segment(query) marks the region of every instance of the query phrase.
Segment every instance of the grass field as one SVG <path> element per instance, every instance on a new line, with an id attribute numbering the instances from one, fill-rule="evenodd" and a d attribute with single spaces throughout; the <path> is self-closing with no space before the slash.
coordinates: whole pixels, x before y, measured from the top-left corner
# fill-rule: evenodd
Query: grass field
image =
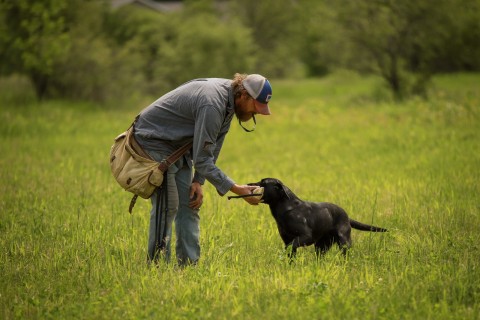
<path id="1" fill-rule="evenodd" d="M 273 81 L 272 117 L 258 117 L 257 132 L 248 135 L 234 122 L 218 162 L 220 167 L 240 184 L 268 177 L 280 178 L 302 199 L 334 202 L 344 207 L 354 219 L 388 228 L 386 235 L 352 231 L 353 247 L 347 260 L 334 248 L 320 261 L 316 261 L 313 247 L 300 249 L 295 264 L 288 264 L 275 223 L 266 205 L 249 206 L 245 201 L 220 198 L 209 184 L 205 185 L 206 201 L 201 212 L 201 261 L 197 266 L 180 269 L 173 263 L 155 268 L 146 267 L 146 250 L 149 202 L 139 200 L 132 216 L 127 212 L 130 196 L 116 185 L 109 171 L 108 154 L 112 139 L 126 127 L 149 100 L 112 107 L 58 101 L 35 103 L 27 93 L 17 98 L 5 84 L 1 93 L 0 160 L 0 319 L 406 319 L 480 319 L 480 246 L 478 239 L 480 220 L 480 75 L 460 74 L 436 78 L 428 100 L 414 99 L 398 104 L 389 102 L 376 80 L 345 73 L 319 80 Z"/>

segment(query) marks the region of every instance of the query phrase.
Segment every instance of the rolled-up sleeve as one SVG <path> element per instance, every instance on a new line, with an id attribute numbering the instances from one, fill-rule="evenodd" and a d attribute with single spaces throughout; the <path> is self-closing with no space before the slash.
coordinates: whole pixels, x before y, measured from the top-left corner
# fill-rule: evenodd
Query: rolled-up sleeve
<path id="1" fill-rule="evenodd" d="M 219 154 L 225 138 L 226 132 L 222 132 L 222 126 L 224 122 L 225 116 L 220 110 L 212 106 L 207 105 L 197 109 L 195 117 L 195 128 L 193 144 L 193 159 L 195 170 L 194 180 L 203 183 L 206 178 L 217 190 L 220 195 L 226 194 L 234 184 L 234 181 L 219 169 L 215 164 Z"/>

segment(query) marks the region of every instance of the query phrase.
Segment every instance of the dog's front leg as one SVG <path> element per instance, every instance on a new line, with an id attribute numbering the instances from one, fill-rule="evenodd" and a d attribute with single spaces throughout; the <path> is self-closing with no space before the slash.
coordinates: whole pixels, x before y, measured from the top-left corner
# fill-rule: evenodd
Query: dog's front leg
<path id="1" fill-rule="evenodd" d="M 312 238 L 308 235 L 304 235 L 294 238 L 293 241 L 290 243 L 291 247 L 291 252 L 289 252 L 289 259 L 290 263 L 292 263 L 296 255 L 297 249 L 300 247 L 307 246 L 313 244 Z"/>

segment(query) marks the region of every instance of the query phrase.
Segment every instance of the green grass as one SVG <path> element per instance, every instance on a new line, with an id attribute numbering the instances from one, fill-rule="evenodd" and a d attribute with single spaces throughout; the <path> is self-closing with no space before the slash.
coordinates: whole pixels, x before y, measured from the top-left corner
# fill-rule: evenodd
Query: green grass
<path id="1" fill-rule="evenodd" d="M 243 201 L 220 198 L 209 184 L 205 185 L 206 201 L 201 212 L 201 260 L 198 266 L 180 269 L 173 264 L 152 268 L 145 266 L 149 201 L 139 201 L 131 216 L 127 210 L 130 196 L 117 186 L 109 172 L 108 153 L 113 138 L 124 129 L 147 102 L 108 108 L 87 104 L 56 102 L 34 103 L 32 99 L 15 97 L 10 91 L 2 95 L 0 117 L 0 180 L 0 319 L 50 318 L 59 319 L 341 319 L 480 319 L 479 199 L 480 189 L 480 76 L 467 74 L 436 77 L 428 100 L 413 99 L 400 104 L 389 103 L 375 79 L 340 73 L 327 79 L 296 81 L 273 81 L 275 93 L 271 117 L 259 117 L 256 133 L 246 134 L 234 122 L 218 163 L 220 167 L 239 183 L 253 182 L 267 176 L 280 178 L 302 199 L 334 202 L 345 208 L 353 218 L 390 229 L 385 235 L 352 231 L 354 245 L 346 262 L 335 247 L 321 261 L 316 261 L 312 247 L 300 249 L 296 263 L 289 265 L 275 223 L 266 206 L 251 207 Z"/>

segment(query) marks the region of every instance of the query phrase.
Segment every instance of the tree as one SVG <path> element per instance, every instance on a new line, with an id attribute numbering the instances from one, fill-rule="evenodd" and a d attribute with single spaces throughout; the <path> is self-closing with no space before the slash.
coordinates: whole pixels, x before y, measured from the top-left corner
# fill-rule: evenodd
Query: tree
<path id="1" fill-rule="evenodd" d="M 445 4 L 443 18 L 441 22 L 443 29 L 442 41 L 435 46 L 435 53 L 431 60 L 431 68 L 441 72 L 452 72 L 461 70 L 474 71 L 480 71 L 480 0 L 452 0 Z"/>
<path id="2" fill-rule="evenodd" d="M 27 76 L 34 86 L 38 98 L 64 98 L 97 101 L 103 101 L 113 98 L 119 99 L 142 87 L 143 83 L 143 75 L 138 71 L 143 60 L 130 44 L 118 45 L 109 39 L 104 29 L 105 17 L 111 8 L 106 1 L 62 0 L 21 0 L 17 1 L 0 1 L 0 42 L 2 63 L 0 69 L 1 74 L 19 73 Z"/>
<path id="3" fill-rule="evenodd" d="M 325 1 L 311 0 L 299 0 L 301 8 L 299 23 L 301 32 L 298 36 L 299 40 L 299 57 L 306 67 L 306 72 L 307 76 L 323 76 L 338 67 L 344 66 L 348 57 L 349 43 L 344 31 L 340 28 L 336 19 L 336 12 L 334 7 Z"/>
<path id="4" fill-rule="evenodd" d="M 46 94 L 55 63 L 65 57 L 71 43 L 68 33 L 64 16 L 67 5 L 64 0 L 49 0 L 39 1 L 20 0 L 16 1 L 1 1 L 0 8 L 3 31 L 0 40 L 2 66 L 1 73 L 6 74 L 18 71 L 27 75 L 31 80 L 35 88 L 38 97 L 43 98 Z"/>
<path id="5" fill-rule="evenodd" d="M 419 5 L 414 5 L 413 2 L 418 3 L 422 2 L 417 0 L 393 1 L 388 0 L 384 1 L 359 0 L 357 1 L 341 1 L 337 8 L 337 20 L 343 28 L 354 47 L 354 49 L 359 56 L 365 55 L 362 61 L 371 61 L 370 69 L 379 73 L 385 79 L 397 98 L 403 97 L 405 93 L 407 77 L 405 69 L 409 49 L 414 45 L 413 39 L 420 37 L 420 27 L 426 14 L 426 7 Z"/>
<path id="6" fill-rule="evenodd" d="M 108 31 L 119 47 L 129 46 L 142 57 L 142 64 L 139 69 L 147 79 L 148 87 L 148 93 L 156 95 L 193 78 L 202 77 L 232 77 L 235 72 L 245 72 L 252 67 L 254 61 L 253 42 L 249 30 L 244 28 L 235 20 L 228 20 L 222 19 L 215 9 L 211 0 L 187 1 L 182 12 L 174 13 L 162 13 L 152 12 L 137 8 L 122 8 L 110 14 L 108 18 Z"/>
<path id="7" fill-rule="evenodd" d="M 429 80 L 433 74 L 439 70 L 439 59 L 445 61 L 446 54 L 442 58 L 441 54 L 450 51 L 444 49 L 452 46 L 450 42 L 457 37 L 455 24 L 464 26 L 467 12 L 463 9 L 466 5 L 465 0 L 441 0 L 433 2 L 426 0 L 360 0 L 352 1 L 345 0 L 329 2 L 337 12 L 335 19 L 352 45 L 352 55 L 349 61 L 349 66 L 353 68 L 368 66 L 369 70 L 379 73 L 386 81 L 398 100 L 412 93 L 424 94 Z M 464 52 L 476 45 L 472 42 L 467 45 Z M 469 19 L 470 24 L 476 19 Z"/>
<path id="8" fill-rule="evenodd" d="M 62 97 L 66 98 L 102 102 L 113 99 L 120 100 L 144 89 L 145 78 L 142 72 L 143 60 L 132 43 L 123 43 L 119 44 L 111 40 L 111 36 L 106 29 L 106 18 L 111 10 L 108 4 L 100 1 L 70 0 L 68 8 L 65 13 L 68 21 L 69 34 L 71 39 L 71 44 L 64 59 L 57 61 L 53 74 L 49 94 L 53 97 Z"/>
<path id="9" fill-rule="evenodd" d="M 251 31 L 255 45 L 254 49 L 257 60 L 255 67 L 255 72 L 264 74 L 270 77 L 276 77 L 291 76 L 298 73 L 298 67 L 300 63 L 298 42 L 302 41 L 303 34 L 301 29 L 301 17 L 299 14 L 302 7 L 299 1 L 283 0 L 232 0 L 230 6 L 230 14 L 231 18 L 239 18 L 243 27 Z"/>
<path id="10" fill-rule="evenodd" d="M 162 47 L 157 58 L 161 61 L 157 68 L 158 76 L 163 78 L 167 82 L 175 86 L 190 79 L 200 77 L 220 77 L 231 78 L 237 72 L 245 72 L 252 69 L 254 61 L 254 46 L 251 36 L 247 30 L 238 25 L 235 21 L 231 22 L 221 20 L 213 14 L 205 13 L 200 15 L 190 16 L 187 20 L 187 15 L 181 14 L 174 20 L 176 26 L 174 35 L 167 45 Z"/>

